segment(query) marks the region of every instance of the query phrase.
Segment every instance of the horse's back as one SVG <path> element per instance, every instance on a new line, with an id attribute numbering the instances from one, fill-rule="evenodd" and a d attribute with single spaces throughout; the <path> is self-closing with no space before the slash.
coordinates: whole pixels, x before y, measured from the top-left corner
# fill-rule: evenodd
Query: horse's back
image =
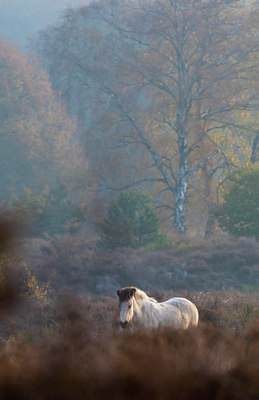
<path id="1" fill-rule="evenodd" d="M 171 305 L 179 309 L 184 319 L 186 319 L 187 327 L 190 325 L 193 326 L 197 326 L 198 324 L 199 317 L 198 310 L 194 303 L 193 303 L 189 300 L 185 298 L 175 297 L 173 297 L 164 302 L 160 303 L 162 305 Z"/>

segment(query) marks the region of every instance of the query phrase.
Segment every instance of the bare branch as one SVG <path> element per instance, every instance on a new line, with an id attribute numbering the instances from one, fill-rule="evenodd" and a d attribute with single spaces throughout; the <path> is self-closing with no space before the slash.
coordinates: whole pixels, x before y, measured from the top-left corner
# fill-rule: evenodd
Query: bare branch
<path id="1" fill-rule="evenodd" d="M 220 151 L 216 150 L 213 152 L 200 162 L 191 170 L 188 171 L 188 175 L 191 176 L 201 168 L 202 168 L 203 165 L 208 161 L 216 154 Z"/>

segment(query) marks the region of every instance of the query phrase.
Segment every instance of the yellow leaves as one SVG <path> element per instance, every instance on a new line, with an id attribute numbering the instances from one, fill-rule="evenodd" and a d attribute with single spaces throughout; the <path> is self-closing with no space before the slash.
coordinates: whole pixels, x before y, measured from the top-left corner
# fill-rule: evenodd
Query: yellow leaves
<path id="1" fill-rule="evenodd" d="M 243 134 L 233 128 L 229 127 L 228 129 L 224 129 L 216 130 L 212 131 L 210 136 L 212 140 L 223 152 L 225 157 L 227 157 L 228 161 L 234 165 L 239 167 L 241 165 L 246 161 L 244 160 L 249 160 L 250 156 L 250 150 L 249 135 Z"/>
<path id="2" fill-rule="evenodd" d="M 4 90 L 0 88 L 0 102 L 8 111 L 8 113 L 3 113 L 5 128 L 8 124 L 9 131 L 15 132 L 17 139 L 22 143 L 26 144 L 29 151 L 29 157 L 35 157 L 42 158 L 43 153 L 45 158 L 49 157 L 50 153 L 59 141 L 68 145 L 75 127 L 69 118 L 66 113 L 65 108 L 60 100 L 52 90 L 47 74 L 44 71 L 30 65 L 25 54 L 21 53 L 18 49 L 10 45 L 0 41 L 0 74 L 6 86 Z"/>
<path id="3" fill-rule="evenodd" d="M 241 110 L 240 117 L 240 118 L 249 120 L 251 117 L 251 112 L 250 112 L 247 110 L 243 110 L 242 112 Z"/>
<path id="4" fill-rule="evenodd" d="M 225 142 L 226 138 L 226 135 L 223 133 L 217 133 L 215 132 L 213 136 L 212 134 L 213 139 L 215 143 L 215 144 L 220 145 L 224 142 Z"/>
<path id="5" fill-rule="evenodd" d="M 161 123 L 159 122 L 157 123 L 155 123 L 152 128 L 153 134 L 156 136 L 160 136 L 164 134 L 165 132 L 165 131 Z"/>
<path id="6" fill-rule="evenodd" d="M 46 287 L 41 287 L 38 282 L 36 276 L 32 275 L 28 268 L 26 264 L 24 264 L 24 269 L 26 270 L 27 276 L 27 280 L 24 287 L 25 294 L 29 296 L 39 300 L 46 301 L 48 293 L 48 289 L 50 284 L 50 282 L 47 283 Z"/>
<path id="7" fill-rule="evenodd" d="M 70 118 L 62 101 L 52 89 L 47 74 L 36 66 L 31 66 L 28 61 L 27 56 L 13 46 L 0 41 L 0 75 L 1 79 L 0 92 L 0 152 L 1 166 L 8 176 L 8 189 L 18 181 L 22 184 L 40 188 L 46 184 L 53 181 L 53 176 L 58 176 L 70 183 L 72 174 L 75 177 L 75 170 L 81 165 L 78 150 L 73 142 L 73 135 L 76 130 L 76 125 Z"/>
<path id="8" fill-rule="evenodd" d="M 230 154 L 228 156 L 229 159 L 233 165 L 239 165 L 240 159 L 240 157 L 239 157 L 237 152 L 230 152 Z"/>

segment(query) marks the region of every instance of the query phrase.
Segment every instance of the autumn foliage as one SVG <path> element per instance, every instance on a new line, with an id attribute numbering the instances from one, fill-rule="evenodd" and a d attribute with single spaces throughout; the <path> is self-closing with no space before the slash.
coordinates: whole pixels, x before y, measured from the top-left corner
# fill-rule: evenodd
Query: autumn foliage
<path id="1" fill-rule="evenodd" d="M 97 1 L 87 6 L 67 10 L 59 24 L 51 27 L 40 34 L 37 48 L 49 73 L 53 86 L 61 91 L 71 113 L 78 115 L 78 129 L 85 144 L 91 168 L 96 178 L 96 187 L 106 191 L 106 202 L 109 194 L 116 195 L 116 190 L 135 185 L 147 188 L 163 212 L 163 217 L 171 222 L 170 229 L 174 226 L 180 234 L 190 230 L 197 232 L 197 226 L 204 228 L 211 203 L 216 201 L 217 186 L 222 182 L 229 171 L 247 161 L 251 155 L 251 144 L 258 131 L 257 73 L 256 56 L 256 5 L 254 1 L 243 2 L 181 0 L 143 1 L 136 8 L 133 1 Z"/>
<path id="2" fill-rule="evenodd" d="M 259 316 L 258 312 L 259 248 L 254 238 L 258 239 L 258 122 L 258 87 L 256 55 L 257 19 L 256 1 L 166 0 L 159 1 L 99 0 L 80 7 L 68 8 L 57 24 L 41 32 L 31 45 L 40 57 L 22 52 L 14 45 L 0 40 L 0 332 L 0 400 L 79 400 L 83 399 L 218 400 L 258 400 Z M 119 287 L 136 285 L 161 302 L 173 296 L 187 297 L 197 305 L 200 317 L 199 328 L 185 331 L 169 329 L 137 332 L 120 331 L 116 292 Z M 253 166 L 240 170 L 250 160 Z"/>
<path id="3" fill-rule="evenodd" d="M 0 92 L 0 165 L 2 173 L 0 180 L 2 190 L 0 196 L 0 217 L 8 217 L 23 221 L 33 234 L 40 235 L 48 233 L 52 234 L 60 231 L 67 224 L 68 228 L 72 219 L 84 219 L 81 210 L 85 204 L 85 199 L 79 206 L 71 196 L 75 185 L 80 186 L 79 181 L 84 178 L 87 171 L 85 163 L 80 156 L 79 146 L 75 136 L 76 127 L 66 112 L 65 106 L 58 95 L 52 89 L 46 73 L 40 67 L 38 62 L 32 60 L 13 45 L 0 40 L 0 65 L 1 83 Z M 85 189 L 76 191 L 78 198 Z"/>

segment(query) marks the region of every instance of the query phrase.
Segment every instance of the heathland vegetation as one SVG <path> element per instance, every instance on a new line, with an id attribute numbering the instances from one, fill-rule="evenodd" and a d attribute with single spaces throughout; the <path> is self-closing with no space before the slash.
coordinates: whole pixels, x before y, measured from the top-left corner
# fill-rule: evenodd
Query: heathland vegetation
<path id="1" fill-rule="evenodd" d="M 34 53 L 26 54 L 10 43 L 0 40 L 0 186 L 0 400 L 133 399 L 177 399 L 254 400 L 258 398 L 259 317 L 258 310 L 259 266 L 258 123 L 256 43 L 257 34 L 256 1 L 161 0 L 147 1 L 98 0 L 88 5 L 68 8 L 58 23 L 39 33 L 29 44 Z M 197 329 L 186 331 L 162 330 L 120 334 L 116 290 L 129 284 L 138 287 L 160 301 L 173 296 L 187 297 L 197 305 L 201 322 Z"/>
<path id="2" fill-rule="evenodd" d="M 175 397 L 185 400 L 196 397 L 200 399 L 256 399 L 258 395 L 258 348 L 259 344 L 258 275 L 258 249 L 255 243 L 246 239 L 231 240 L 181 241 L 173 244 L 171 249 L 163 250 L 133 249 L 128 248 L 112 250 L 88 243 L 81 239 L 55 242 L 45 239 L 22 240 L 19 252 L 6 248 L 13 231 L 9 224 L 1 223 L 1 286 L 0 309 L 1 315 L 0 368 L 0 395 L 2 399 L 86 399 L 97 399 L 105 397 L 109 399 L 170 399 Z M 163 330 L 139 332 L 133 335 L 126 330 L 120 333 L 118 303 L 115 289 L 129 282 L 148 289 L 148 293 L 159 301 L 175 296 L 187 297 L 197 305 L 200 316 L 199 328 L 187 331 Z"/>

